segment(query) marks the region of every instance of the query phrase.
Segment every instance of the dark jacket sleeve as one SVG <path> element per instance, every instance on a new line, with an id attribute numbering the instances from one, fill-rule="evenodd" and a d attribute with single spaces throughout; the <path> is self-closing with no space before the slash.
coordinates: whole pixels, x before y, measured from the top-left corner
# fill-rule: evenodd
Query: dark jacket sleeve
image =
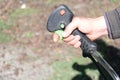
<path id="1" fill-rule="evenodd" d="M 104 18 L 105 16 L 105 20 L 108 28 L 108 34 L 109 38 L 114 39 L 120 38 L 120 8 L 117 8 L 113 10 L 105 13 Z"/>

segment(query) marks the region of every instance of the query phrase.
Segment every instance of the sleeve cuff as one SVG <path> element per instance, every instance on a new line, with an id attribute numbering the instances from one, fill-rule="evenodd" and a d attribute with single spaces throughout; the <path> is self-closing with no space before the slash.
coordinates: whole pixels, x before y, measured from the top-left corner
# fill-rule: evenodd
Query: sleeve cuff
<path id="1" fill-rule="evenodd" d="M 104 17 L 106 24 L 108 32 L 108 36 L 111 40 L 112 38 L 111 31 L 110 27 L 107 16 L 106 15 L 105 13 L 104 16 Z"/>
<path id="2" fill-rule="evenodd" d="M 108 34 L 109 38 L 114 39 L 120 38 L 120 8 L 116 8 L 116 9 L 112 11 L 106 12 L 104 16 L 105 18 L 106 24 L 108 28 Z"/>

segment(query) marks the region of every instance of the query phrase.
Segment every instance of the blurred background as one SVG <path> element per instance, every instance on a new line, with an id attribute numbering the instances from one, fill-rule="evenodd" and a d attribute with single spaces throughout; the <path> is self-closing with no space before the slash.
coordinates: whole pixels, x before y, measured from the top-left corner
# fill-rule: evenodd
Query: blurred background
<path id="1" fill-rule="evenodd" d="M 76 16 L 87 17 L 98 17 L 104 15 L 105 12 L 113 9 L 120 6 L 120 1 L 118 0 L 0 0 L 0 80 L 103 80 L 103 79 L 101 75 L 90 59 L 82 57 L 82 53 L 81 49 L 76 49 L 71 46 L 66 45 L 64 42 L 60 43 L 54 43 L 52 40 L 52 33 L 48 32 L 46 28 L 46 26 L 47 20 L 51 12 L 60 4 L 66 4 L 73 12 Z M 103 56 L 111 65 L 116 71 L 120 76 L 120 39 L 115 40 L 111 40 L 106 36 L 96 41 L 98 45 L 98 49 Z"/>

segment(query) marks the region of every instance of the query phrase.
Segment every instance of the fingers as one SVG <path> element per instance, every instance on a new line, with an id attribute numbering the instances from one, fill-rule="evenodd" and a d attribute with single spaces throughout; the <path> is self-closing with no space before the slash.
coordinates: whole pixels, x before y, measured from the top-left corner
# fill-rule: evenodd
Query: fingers
<path id="1" fill-rule="evenodd" d="M 67 41 L 63 40 L 66 42 L 71 45 L 73 45 L 78 42 L 79 42 L 80 38 L 77 34 L 76 36 L 72 36 L 71 40 L 72 39 L 71 41 L 69 37 L 65 40 L 69 40 Z"/>
<path id="2" fill-rule="evenodd" d="M 74 18 L 70 24 L 68 24 L 68 25 L 65 29 L 63 33 L 63 37 L 68 37 L 72 32 L 72 31 L 78 27 L 78 20 L 79 22 L 78 18 Z"/>
<path id="3" fill-rule="evenodd" d="M 73 40 L 74 38 L 74 36 L 72 35 L 69 36 L 63 39 L 65 42 L 68 42 Z"/>
<path id="4" fill-rule="evenodd" d="M 62 36 L 64 37 L 63 41 L 64 41 L 68 44 L 74 46 L 76 48 L 80 46 L 81 44 L 82 43 L 78 40 L 80 40 L 80 36 L 76 35 L 76 36 L 71 35 L 71 34 L 73 31 L 74 30 L 78 27 L 79 22 L 79 18 L 74 18 L 70 24 L 68 24 L 68 25 L 65 29 Z M 53 36 L 53 41 L 56 42 L 59 40 L 59 37 L 55 32 Z"/>
<path id="5" fill-rule="evenodd" d="M 80 40 L 79 42 L 77 42 L 74 46 L 75 48 L 79 48 L 81 44 Z"/>
<path id="6" fill-rule="evenodd" d="M 53 41 L 56 42 L 59 40 L 59 35 L 58 37 L 57 33 L 54 33 L 53 36 Z"/>
<path id="7" fill-rule="evenodd" d="M 76 48 L 78 48 L 81 44 L 80 40 L 80 36 L 78 35 L 75 36 L 71 35 L 70 36 L 64 39 L 63 40 L 69 45 L 71 45 L 75 47 Z"/>
<path id="8" fill-rule="evenodd" d="M 75 47 L 76 48 L 80 47 L 81 43 L 80 40 L 80 36 L 78 35 L 75 36 L 71 35 L 67 37 L 62 40 L 67 43 L 69 45 L 71 45 Z M 59 37 L 55 32 L 53 35 L 53 40 L 54 42 L 58 42 L 59 41 Z"/>

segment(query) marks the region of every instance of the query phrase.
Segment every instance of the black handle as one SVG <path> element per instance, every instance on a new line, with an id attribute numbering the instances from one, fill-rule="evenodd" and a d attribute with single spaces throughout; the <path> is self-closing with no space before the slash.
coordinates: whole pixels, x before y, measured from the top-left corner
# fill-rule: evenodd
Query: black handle
<path id="1" fill-rule="evenodd" d="M 61 5 L 55 9 L 51 14 L 49 18 L 47 23 L 47 27 L 48 31 L 55 32 L 53 31 L 60 30 L 64 30 L 67 24 L 68 25 L 70 23 L 73 18 L 74 15 L 73 14 L 70 10 L 66 5 Z M 81 46 L 80 46 L 83 51 L 84 55 L 83 53 L 83 56 L 86 57 L 89 55 L 86 53 L 92 53 L 93 50 L 94 52 L 97 48 L 96 44 L 88 39 L 85 35 L 86 34 L 84 34 L 77 29 L 73 31 L 72 34 L 74 35 L 78 35 L 82 38 L 80 39 L 81 43 Z M 61 26 L 62 25 L 64 26 Z"/>
<path id="2" fill-rule="evenodd" d="M 74 35 L 78 35 L 82 38 L 80 39 L 81 43 L 81 46 L 80 46 L 83 51 L 83 55 L 84 57 L 88 57 L 89 55 L 89 53 L 94 53 L 92 52 L 96 51 L 97 47 L 96 43 L 92 42 L 89 38 L 85 36 L 85 34 L 81 32 L 77 29 L 75 30 L 74 30 L 72 34 Z"/>

